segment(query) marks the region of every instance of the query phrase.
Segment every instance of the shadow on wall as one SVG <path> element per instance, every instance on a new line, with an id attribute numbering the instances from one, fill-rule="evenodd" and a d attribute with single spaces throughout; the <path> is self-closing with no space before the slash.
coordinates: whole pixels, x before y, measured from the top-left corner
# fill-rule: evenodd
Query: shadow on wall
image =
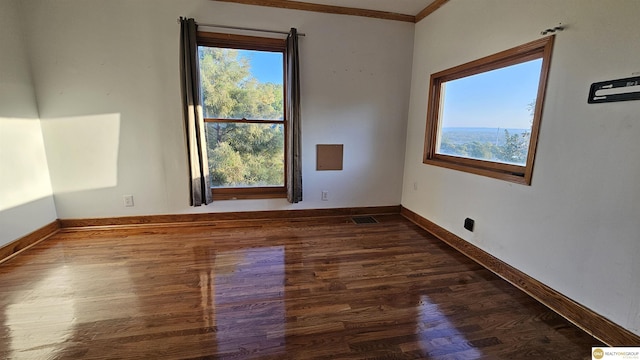
<path id="1" fill-rule="evenodd" d="M 42 226 L 55 220 L 56 216 L 56 211 L 53 196 L 49 194 L 36 199 L 30 199 L 22 202 L 11 207 L 5 207 L 3 203 L 0 211 L 0 247 L 25 235 L 35 230 L 35 228 Z"/>
<path id="2" fill-rule="evenodd" d="M 120 127 L 120 113 L 89 115 L 48 119 L 42 119 L 42 125 L 52 187 L 55 194 L 113 187 L 117 185 L 117 177 Z"/>

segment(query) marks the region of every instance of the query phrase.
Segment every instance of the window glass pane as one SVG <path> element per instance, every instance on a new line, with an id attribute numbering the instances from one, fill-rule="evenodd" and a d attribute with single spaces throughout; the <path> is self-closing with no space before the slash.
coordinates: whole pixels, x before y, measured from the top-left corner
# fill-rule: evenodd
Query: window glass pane
<path id="1" fill-rule="evenodd" d="M 280 124 L 257 124 L 208 122 L 206 125 L 209 165 L 212 181 L 212 187 L 250 187 L 273 186 L 284 186 L 284 126 Z"/>
<path id="2" fill-rule="evenodd" d="M 201 88 L 205 118 L 226 119 L 278 120 L 284 119 L 283 83 L 283 53 L 251 50 L 241 50 L 200 46 L 198 47 Z"/>
<path id="3" fill-rule="evenodd" d="M 542 58 L 450 81 L 443 83 L 441 91 L 442 106 L 436 153 L 441 154 L 525 166 L 528 152 L 535 105 L 538 89 L 542 63 Z"/>

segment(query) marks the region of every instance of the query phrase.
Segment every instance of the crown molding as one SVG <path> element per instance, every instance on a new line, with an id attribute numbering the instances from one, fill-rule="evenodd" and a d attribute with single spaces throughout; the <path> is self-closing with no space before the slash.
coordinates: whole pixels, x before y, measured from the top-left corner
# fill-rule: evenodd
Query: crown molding
<path id="1" fill-rule="evenodd" d="M 380 11 L 338 6 L 318 4 L 287 0 L 214 0 L 212 1 L 235 3 L 250 5 L 262 6 L 280 8 L 299 10 L 315 12 L 335 14 L 356 16 L 414 23 L 417 17 L 410 15 L 392 12 Z"/>

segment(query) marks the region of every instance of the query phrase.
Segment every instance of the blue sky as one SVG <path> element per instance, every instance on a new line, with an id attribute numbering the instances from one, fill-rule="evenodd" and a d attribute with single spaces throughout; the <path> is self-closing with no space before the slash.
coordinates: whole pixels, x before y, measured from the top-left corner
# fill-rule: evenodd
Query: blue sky
<path id="1" fill-rule="evenodd" d="M 528 104 L 535 100 L 537 94 L 542 58 L 460 79 L 450 81 L 445 84 L 445 95 L 442 127 L 482 127 L 495 128 L 526 129 L 530 128 L 532 118 L 527 108 Z"/>
<path id="2" fill-rule="evenodd" d="M 270 82 L 278 84 L 283 84 L 283 54 L 278 52 L 253 51 L 249 50 L 237 50 L 240 57 L 248 58 L 251 64 L 251 69 L 253 76 L 261 82 Z"/>

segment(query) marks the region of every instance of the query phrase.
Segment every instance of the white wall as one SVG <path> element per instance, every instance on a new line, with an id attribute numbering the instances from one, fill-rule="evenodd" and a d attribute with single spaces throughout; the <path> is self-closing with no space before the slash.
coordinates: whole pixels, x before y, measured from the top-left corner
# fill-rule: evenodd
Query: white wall
<path id="1" fill-rule="evenodd" d="M 414 24 L 409 23 L 250 6 L 201 0 L 176 1 L 172 0 L 70 0 L 60 1 L 26 0 L 23 5 L 35 84 L 57 209 L 59 218 L 105 217 L 144 214 L 395 205 L 401 201 L 406 125 L 410 83 Z M 303 131 L 303 177 L 304 201 L 292 206 L 284 200 L 217 201 L 207 207 L 189 208 L 186 158 L 181 111 L 178 61 L 179 16 L 193 17 L 200 22 L 283 30 L 294 27 L 308 35 L 300 39 Z M 344 172 L 316 172 L 315 167 L 315 146 L 319 143 L 344 143 Z M 135 196 L 135 208 L 124 208 L 122 197 L 125 193 Z M 320 201 L 321 190 L 329 190 L 330 201 Z"/>
<path id="2" fill-rule="evenodd" d="M 412 210 L 633 332 L 640 334 L 640 167 L 640 100 L 603 104 L 586 104 L 590 83 L 631 76 L 640 70 L 640 27 L 636 19 L 640 11 L 640 2 L 635 0 L 590 1 L 583 0 L 543 1 L 515 0 L 452 0 L 416 26 L 412 79 L 402 204 Z M 432 73 L 537 39 L 541 30 L 555 26 L 561 22 L 569 27 L 556 37 L 533 177 L 531 187 L 422 164 L 429 77 Z M 472 234 L 462 228 L 465 217 L 476 219 L 476 229 Z M 413 187 L 414 182 L 419 183 L 417 192 Z"/>
<path id="3" fill-rule="evenodd" d="M 24 38 L 19 19 L 19 0 L 2 0 L 0 4 L 0 246 L 10 242 L 35 230 L 57 219 L 50 183 L 40 122 L 29 67 Z"/>

